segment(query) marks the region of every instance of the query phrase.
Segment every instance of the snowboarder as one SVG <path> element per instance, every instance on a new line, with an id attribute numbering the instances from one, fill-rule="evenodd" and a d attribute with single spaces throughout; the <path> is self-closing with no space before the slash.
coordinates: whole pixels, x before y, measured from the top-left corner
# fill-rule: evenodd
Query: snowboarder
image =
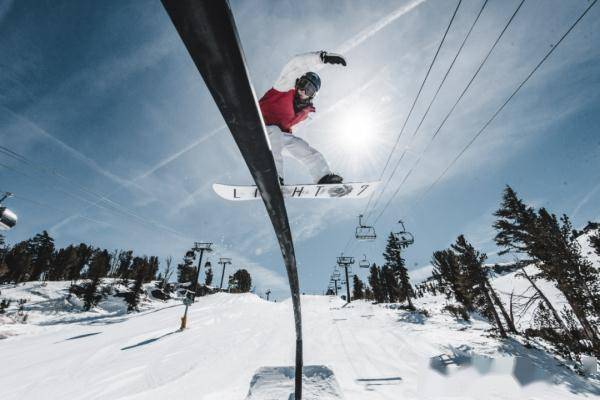
<path id="1" fill-rule="evenodd" d="M 266 127 L 281 185 L 283 185 L 283 165 L 282 150 L 299 161 L 309 170 L 315 183 L 321 184 L 336 183 L 342 183 L 343 178 L 333 173 L 324 157 L 320 152 L 309 145 L 305 140 L 293 135 L 293 130 L 298 124 L 307 119 L 309 114 L 316 111 L 312 102 L 320 88 L 321 84 L 320 78 L 314 71 L 322 64 L 339 64 L 346 67 L 346 61 L 343 56 L 325 51 L 317 51 L 298 55 L 291 59 L 285 66 L 274 86 L 265 93 L 259 101 L 262 114 Z"/>

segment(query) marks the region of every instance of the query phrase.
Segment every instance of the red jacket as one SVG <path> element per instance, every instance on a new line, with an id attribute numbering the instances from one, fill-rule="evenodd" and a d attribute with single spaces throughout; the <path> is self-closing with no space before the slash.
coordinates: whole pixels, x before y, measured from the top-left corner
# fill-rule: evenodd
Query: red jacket
<path id="1" fill-rule="evenodd" d="M 271 89 L 267 91 L 259 101 L 260 106 L 264 121 L 267 126 L 272 125 L 278 126 L 283 132 L 292 133 L 293 128 L 301 122 L 307 119 L 310 112 L 316 111 L 313 106 L 306 107 L 297 113 L 294 111 L 295 81 L 305 73 L 309 71 L 315 71 L 319 69 L 322 64 L 320 52 L 312 52 L 295 56 L 285 65 L 279 77 Z"/>
<path id="2" fill-rule="evenodd" d="M 294 109 L 294 104 L 295 89 L 281 92 L 271 87 L 259 101 L 259 105 L 261 110 L 265 125 L 276 125 L 284 132 L 291 133 L 294 126 L 308 118 L 309 113 L 316 111 L 313 106 L 306 107 L 296 113 Z"/>

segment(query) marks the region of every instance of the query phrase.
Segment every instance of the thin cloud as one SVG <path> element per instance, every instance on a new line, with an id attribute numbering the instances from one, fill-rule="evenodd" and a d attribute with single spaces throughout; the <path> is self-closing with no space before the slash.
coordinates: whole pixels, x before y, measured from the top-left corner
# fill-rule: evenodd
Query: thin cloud
<path id="1" fill-rule="evenodd" d="M 366 28 L 353 37 L 349 39 L 337 48 L 336 48 L 335 52 L 345 54 L 361 44 L 399 18 L 412 11 L 418 6 L 427 0 L 415 0 L 410 3 L 398 8 L 387 16 Z"/>
<path id="2" fill-rule="evenodd" d="M 591 198 L 600 190 L 600 183 L 598 183 L 595 187 L 586 194 L 583 198 L 576 206 L 573 210 L 571 214 L 571 218 L 575 218 L 576 215 L 580 212 L 584 205 L 588 203 Z"/>
<path id="3" fill-rule="evenodd" d="M 202 143 L 212 138 L 219 132 L 223 130 L 228 126 L 222 125 L 205 135 L 190 143 L 180 150 L 164 158 L 153 166 L 132 180 L 135 182 L 145 178 L 154 173 L 160 169 L 171 163 L 186 153 L 190 151 Z"/>
<path id="4" fill-rule="evenodd" d="M 148 193 L 145 189 L 131 181 L 122 178 L 106 170 L 100 166 L 95 161 L 79 151 L 75 149 L 49 133 L 45 130 L 30 120 L 21 115 L 16 113 L 4 106 L 0 105 L 0 106 L 4 111 L 23 123 L 33 131 L 57 145 L 76 159 L 80 161 L 94 171 L 114 182 L 122 186 L 127 187 L 133 185 L 145 193 Z"/>

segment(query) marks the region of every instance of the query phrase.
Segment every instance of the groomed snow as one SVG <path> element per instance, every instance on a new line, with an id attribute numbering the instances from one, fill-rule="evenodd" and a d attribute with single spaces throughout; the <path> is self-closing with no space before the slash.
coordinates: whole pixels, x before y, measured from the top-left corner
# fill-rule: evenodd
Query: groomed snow
<path id="1" fill-rule="evenodd" d="M 291 303 L 287 301 L 276 303 L 266 301 L 252 294 L 217 294 L 200 298 L 189 310 L 188 329 L 178 332 L 183 307 L 179 301 L 148 301 L 141 313 L 126 314 L 117 305 L 118 297 L 101 304 L 97 310 L 85 313 L 62 311 L 71 306 L 64 301 L 66 283 L 51 283 L 44 288 L 37 283 L 2 288 L 2 297 L 29 298 L 29 305 L 37 305 L 29 314 L 29 324 L 3 323 L 0 332 L 6 339 L 0 341 L 0 399 L 168 399 L 241 400 L 248 396 L 252 378 L 262 367 L 285 367 L 293 364 L 294 336 Z M 541 350 L 525 348 L 515 340 L 500 341 L 489 336 L 489 324 L 477 319 L 470 324 L 459 322 L 441 311 L 445 300 L 439 296 L 418 299 L 417 306 L 430 310 L 430 318 L 394 308 L 357 301 L 346 307 L 340 299 L 322 296 L 302 296 L 305 365 L 323 366 L 331 370 L 329 398 L 360 399 L 509 399 L 513 398 L 550 399 L 579 399 L 600 397 L 599 379 L 578 376 Z"/>

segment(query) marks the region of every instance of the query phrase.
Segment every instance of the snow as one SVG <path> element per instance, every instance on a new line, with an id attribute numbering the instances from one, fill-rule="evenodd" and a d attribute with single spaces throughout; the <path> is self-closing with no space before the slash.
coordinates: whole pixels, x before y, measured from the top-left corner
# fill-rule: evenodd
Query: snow
<path id="1" fill-rule="evenodd" d="M 600 268 L 600 255 L 596 253 L 591 245 L 589 240 L 591 236 L 598 234 L 599 230 L 593 230 L 593 229 L 578 237 L 577 241 L 581 247 L 581 253 L 591 261 L 598 268 Z"/>
<path id="2" fill-rule="evenodd" d="M 250 383 L 250 389 L 246 400 L 259 399 L 263 400 L 268 399 L 289 399 L 293 400 L 295 367 L 261 367 L 253 377 Z M 342 398 L 342 394 L 333 372 L 328 367 L 320 365 L 321 366 L 303 366 L 303 399 L 308 400 L 333 400 Z"/>
<path id="3" fill-rule="evenodd" d="M 110 296 L 91 312 L 80 312 L 73 299 L 65 300 L 67 282 L 50 282 L 46 287 L 36 283 L 0 287 L 3 298 L 27 298 L 28 324 L 18 323 L 5 316 L 0 321 L 0 358 L 2 362 L 0 377 L 0 395 L 1 399 L 150 399 L 165 398 L 219 400 L 228 399 L 279 399 L 290 390 L 294 352 L 294 334 L 291 301 L 268 302 L 252 294 L 216 294 L 199 298 L 188 310 L 188 329 L 178 330 L 184 307 L 178 299 L 165 302 L 148 299 L 139 313 L 126 314 L 119 298 Z M 442 310 L 446 300 L 441 296 L 429 296 L 416 300 L 416 306 L 429 310 L 429 316 L 400 309 L 391 305 L 374 305 L 360 300 L 346 306 L 339 298 L 302 295 L 305 366 L 314 366 L 305 371 L 305 399 L 435 399 L 457 397 L 463 399 L 535 398 L 540 399 L 580 399 L 600 396 L 599 376 L 580 377 L 543 350 L 525 347 L 514 338 L 503 342 L 491 336 L 488 323 L 475 317 L 471 323 L 459 322 Z M 496 278 L 493 284 L 499 286 L 507 276 Z M 7 314 L 15 313 L 14 303 Z"/>

